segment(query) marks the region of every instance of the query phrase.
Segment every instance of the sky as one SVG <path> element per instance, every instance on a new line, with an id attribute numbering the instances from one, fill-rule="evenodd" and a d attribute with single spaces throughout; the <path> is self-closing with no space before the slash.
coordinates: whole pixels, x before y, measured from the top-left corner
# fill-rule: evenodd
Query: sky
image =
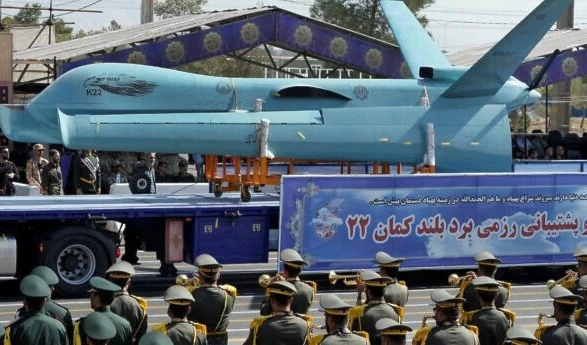
<path id="1" fill-rule="evenodd" d="M 518 22 L 541 2 L 540 0 L 494 0 L 490 1 L 476 0 L 436 0 L 434 4 L 423 11 L 430 21 L 427 28 L 431 33 L 442 49 L 453 51 L 464 50 L 468 47 L 497 41 L 502 37 Z M 72 25 L 76 30 L 81 29 L 87 30 L 94 29 L 98 30 L 109 25 L 110 20 L 114 19 L 124 27 L 138 25 L 140 21 L 140 6 L 141 0 L 53 0 L 53 8 L 79 8 L 94 3 L 86 9 L 103 11 L 103 13 L 72 13 L 61 16 L 64 20 Z M 205 11 L 255 7 L 261 4 L 267 6 L 277 6 L 302 15 L 309 15 L 309 9 L 314 0 L 208 0 Z M 587 0 L 575 0 L 575 28 L 587 29 Z M 0 4 L 4 6 L 22 6 L 28 2 L 41 4 L 47 8 L 51 0 L 0 0 Z M 18 10 L 2 9 L 2 16 L 13 14 Z M 47 16 L 49 12 L 45 11 L 42 15 Z M 54 12 L 58 15 L 64 12 Z"/>

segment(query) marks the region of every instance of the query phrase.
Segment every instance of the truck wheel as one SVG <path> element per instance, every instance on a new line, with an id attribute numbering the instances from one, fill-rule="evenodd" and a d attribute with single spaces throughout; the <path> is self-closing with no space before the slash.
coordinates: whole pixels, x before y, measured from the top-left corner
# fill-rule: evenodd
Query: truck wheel
<path id="1" fill-rule="evenodd" d="M 105 251 L 95 239 L 88 236 L 74 234 L 64 239 L 55 240 L 46 246 L 47 252 L 44 265 L 48 266 L 54 270 L 59 278 L 59 282 L 56 289 L 59 294 L 65 296 L 80 296 L 90 289 L 89 280 L 96 275 L 102 276 L 107 268 L 106 265 L 108 258 Z"/>

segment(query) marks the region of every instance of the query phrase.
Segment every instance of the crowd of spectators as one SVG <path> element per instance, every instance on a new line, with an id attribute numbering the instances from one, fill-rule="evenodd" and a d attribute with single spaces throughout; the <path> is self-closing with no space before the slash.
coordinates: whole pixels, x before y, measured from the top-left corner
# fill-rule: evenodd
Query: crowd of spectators
<path id="1" fill-rule="evenodd" d="M 587 136 L 581 137 L 574 133 L 570 133 L 564 136 L 559 131 L 553 130 L 546 134 L 539 130 L 534 130 L 530 133 L 525 133 L 523 129 L 518 129 L 512 136 L 512 153 L 514 159 L 543 160 L 558 160 L 587 159 Z"/>

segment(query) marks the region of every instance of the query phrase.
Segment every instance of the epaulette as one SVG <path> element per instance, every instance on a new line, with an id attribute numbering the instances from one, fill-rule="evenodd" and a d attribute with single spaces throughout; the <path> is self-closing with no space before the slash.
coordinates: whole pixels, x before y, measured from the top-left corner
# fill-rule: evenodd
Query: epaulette
<path id="1" fill-rule="evenodd" d="M 407 286 L 406 282 L 402 280 L 403 281 L 398 281 L 397 280 L 398 284 L 408 287 Z"/>
<path id="2" fill-rule="evenodd" d="M 398 305 L 391 303 L 386 303 L 390 306 L 391 306 L 398 315 L 399 317 L 399 323 L 401 323 L 404 318 L 405 314 L 405 309 L 402 307 Z"/>
<path id="3" fill-rule="evenodd" d="M 479 332 L 479 330 L 477 326 L 471 325 L 462 325 L 471 331 L 473 333 L 478 336 Z"/>
<path id="4" fill-rule="evenodd" d="M 463 298 L 465 290 L 465 289 L 471 285 L 472 285 L 472 281 L 468 280 L 462 282 L 459 288 L 459 291 L 456 297 L 459 298 Z"/>
<path id="5" fill-rule="evenodd" d="M 477 310 L 465 311 L 463 311 L 461 316 L 460 318 L 460 322 L 463 324 L 468 324 L 472 321 L 473 317 L 476 313 L 480 311 L 478 308 Z"/>
<path id="6" fill-rule="evenodd" d="M 538 339 L 541 339 L 542 336 L 545 331 L 552 327 L 554 327 L 554 325 L 543 325 L 539 327 L 534 331 L 534 337 Z"/>
<path id="7" fill-rule="evenodd" d="M 427 337 L 429 334 L 432 328 L 428 326 L 425 326 L 417 330 L 412 340 L 412 345 L 424 345 L 426 342 Z"/>
<path id="8" fill-rule="evenodd" d="M 260 316 L 256 317 L 251 321 L 250 326 L 251 329 L 256 329 L 260 327 L 266 320 L 272 317 L 271 315 L 267 315 L 265 316 Z"/>
<path id="9" fill-rule="evenodd" d="M 305 314 L 298 313 L 294 313 L 294 315 L 303 319 L 306 321 L 309 327 L 312 327 L 314 322 L 314 318 L 312 316 Z"/>
<path id="10" fill-rule="evenodd" d="M 315 335 L 311 337 L 310 341 L 310 345 L 319 345 L 327 335 L 328 334 L 318 334 L 320 335 Z"/>
<path id="11" fill-rule="evenodd" d="M 349 321 L 348 325 L 350 329 L 353 329 L 353 324 L 356 319 L 360 319 L 363 315 L 366 307 L 367 307 L 367 304 L 362 304 L 364 305 L 360 305 L 350 308 L 348 315 Z M 362 326 L 360 326 L 361 331 L 362 330 Z"/>
<path id="12" fill-rule="evenodd" d="M 164 333 L 162 334 L 167 334 L 168 330 L 167 327 L 167 323 L 159 323 L 154 326 L 153 325 L 152 331 L 157 332 Z"/>
<path id="13" fill-rule="evenodd" d="M 56 302 L 52 301 L 50 302 L 58 306 L 59 307 L 60 307 L 68 311 L 70 310 L 66 307 Z"/>
<path id="14" fill-rule="evenodd" d="M 512 311 L 505 308 L 498 308 L 496 309 L 502 312 L 509 318 L 510 322 L 510 326 L 514 324 L 516 317 L 516 313 Z"/>
<path id="15" fill-rule="evenodd" d="M 364 331 L 353 331 L 352 333 L 356 334 L 366 339 L 369 339 L 369 333 Z"/>
<path id="16" fill-rule="evenodd" d="M 148 309 L 148 301 L 145 299 L 141 297 L 133 295 L 128 295 L 137 301 L 141 309 L 146 313 Z"/>
<path id="17" fill-rule="evenodd" d="M 228 284 L 223 284 L 225 285 L 221 285 L 218 287 L 224 290 L 231 296 L 234 298 L 238 297 L 237 296 L 237 291 L 236 287 L 233 286 Z"/>
<path id="18" fill-rule="evenodd" d="M 508 290 L 508 295 L 506 300 L 509 299 L 510 294 L 511 296 L 513 286 L 511 282 L 503 281 L 498 281 L 500 284 Z"/>
<path id="19" fill-rule="evenodd" d="M 581 312 L 586 308 L 582 308 L 580 309 L 576 309 L 574 313 L 573 318 L 574 320 L 578 320 L 580 316 Z"/>
<path id="20" fill-rule="evenodd" d="M 193 325 L 197 332 L 204 334 L 202 335 L 207 335 L 207 329 L 206 325 L 190 321 L 187 321 L 192 325 Z"/>
<path id="21" fill-rule="evenodd" d="M 314 294 L 318 293 L 317 292 L 317 283 L 314 281 L 302 281 L 306 284 L 309 285 L 312 289 Z"/>

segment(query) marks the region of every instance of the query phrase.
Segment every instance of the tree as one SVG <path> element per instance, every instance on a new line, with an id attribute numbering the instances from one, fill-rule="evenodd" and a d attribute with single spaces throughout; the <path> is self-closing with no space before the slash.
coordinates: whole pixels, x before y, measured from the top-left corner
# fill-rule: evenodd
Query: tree
<path id="1" fill-rule="evenodd" d="M 72 39 L 72 37 L 73 27 L 68 26 L 64 21 L 62 18 L 57 18 L 53 20 L 53 24 L 55 29 L 55 38 L 57 43 L 64 41 L 67 41 Z"/>
<path id="2" fill-rule="evenodd" d="M 154 3 L 154 12 L 157 17 L 164 19 L 183 15 L 192 14 L 196 14 L 202 12 L 202 8 L 207 2 L 207 0 L 161 0 Z"/>
<path id="3" fill-rule="evenodd" d="M 392 42 L 392 35 L 387 24 L 380 7 L 380 0 L 315 0 L 310 10 L 311 17 L 330 23 L 361 33 L 390 42 Z M 434 3 L 434 0 L 404 0 L 406 4 L 417 16 L 419 21 L 425 26 L 428 23 L 426 17 L 417 15 L 419 11 Z"/>
<path id="4" fill-rule="evenodd" d="M 111 20 L 108 27 L 104 27 L 103 26 L 101 30 L 92 30 L 86 32 L 82 28 L 73 35 L 76 38 L 80 38 L 88 36 L 90 36 L 107 32 L 114 31 L 121 29 L 123 27 L 115 20 Z"/>
<path id="5" fill-rule="evenodd" d="M 28 2 L 23 9 L 20 9 L 18 13 L 14 17 L 15 23 L 20 24 L 37 24 L 41 15 L 41 4 L 37 3 L 31 5 L 30 6 Z"/>

